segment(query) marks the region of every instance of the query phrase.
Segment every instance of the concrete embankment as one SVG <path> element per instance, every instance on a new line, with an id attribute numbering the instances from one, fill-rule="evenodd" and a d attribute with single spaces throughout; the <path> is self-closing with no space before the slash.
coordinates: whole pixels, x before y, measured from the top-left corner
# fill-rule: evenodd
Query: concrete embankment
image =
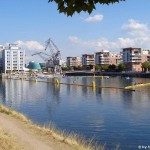
<path id="1" fill-rule="evenodd" d="M 74 72 L 66 72 L 65 75 L 68 76 L 115 76 L 130 77 L 137 77 L 146 78 L 150 78 L 150 73 L 138 72 L 90 72 L 80 71 L 76 71 Z"/>

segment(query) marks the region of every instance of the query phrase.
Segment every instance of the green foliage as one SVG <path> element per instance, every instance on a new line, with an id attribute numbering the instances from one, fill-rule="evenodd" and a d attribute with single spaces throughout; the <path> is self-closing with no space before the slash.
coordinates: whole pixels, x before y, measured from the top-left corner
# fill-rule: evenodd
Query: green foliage
<path id="1" fill-rule="evenodd" d="M 118 66 L 118 70 L 121 71 L 125 71 L 126 67 L 124 63 L 120 63 Z"/>
<path id="2" fill-rule="evenodd" d="M 104 71 L 108 71 L 109 65 L 107 64 L 105 64 L 101 66 L 101 69 Z"/>
<path id="3" fill-rule="evenodd" d="M 146 62 L 142 63 L 142 67 L 141 65 L 142 69 L 144 69 L 144 73 L 145 72 L 150 69 L 150 63 L 149 62 Z"/>
<path id="4" fill-rule="evenodd" d="M 29 69 L 29 76 L 31 76 L 33 72 L 32 69 Z"/>
<path id="5" fill-rule="evenodd" d="M 96 65 L 95 68 L 96 71 L 100 71 L 101 69 L 102 68 L 98 65 Z"/>
<path id="6" fill-rule="evenodd" d="M 65 71 L 69 71 L 73 69 L 69 66 L 65 67 L 63 67 L 62 70 Z"/>
<path id="7" fill-rule="evenodd" d="M 56 3 L 58 8 L 57 8 L 60 13 L 63 13 L 67 15 L 68 16 L 72 16 L 75 12 L 80 13 L 81 11 L 88 12 L 89 14 L 95 9 L 95 5 L 98 4 L 107 4 L 107 5 L 111 3 L 112 4 L 117 2 L 119 3 L 121 1 L 126 1 L 124 0 L 48 0 L 48 2 L 54 2 Z"/>
<path id="8" fill-rule="evenodd" d="M 110 65 L 109 64 L 108 70 L 111 71 L 116 71 L 116 65 L 114 64 Z"/>
<path id="9" fill-rule="evenodd" d="M 74 70 L 83 70 L 83 67 L 81 66 L 76 66 L 78 67 L 74 67 Z"/>

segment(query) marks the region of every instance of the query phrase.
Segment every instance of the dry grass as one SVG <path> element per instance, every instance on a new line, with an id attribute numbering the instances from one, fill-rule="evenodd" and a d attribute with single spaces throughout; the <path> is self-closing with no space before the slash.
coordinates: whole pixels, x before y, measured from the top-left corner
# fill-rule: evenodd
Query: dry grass
<path id="1" fill-rule="evenodd" d="M 19 144 L 17 143 L 17 139 L 13 136 L 7 133 L 3 130 L 0 128 L 0 150 L 23 150 L 23 147 Z"/>
<path id="2" fill-rule="evenodd" d="M 58 130 L 51 124 L 47 125 L 49 126 L 44 126 L 42 127 L 32 123 L 33 122 L 23 115 L 22 114 L 17 112 L 2 105 L 0 105 L 0 112 L 14 117 L 14 118 L 18 119 L 23 122 L 30 128 L 33 128 L 31 129 L 35 131 L 34 132 L 38 133 L 38 134 L 47 136 L 52 137 L 57 140 L 61 142 L 65 143 L 74 148 L 78 150 L 105 150 L 105 146 L 93 146 L 93 140 L 87 142 L 84 138 L 80 137 L 76 134 L 72 133 L 73 134 L 67 134 L 63 131 Z"/>
<path id="3" fill-rule="evenodd" d="M 28 119 L 27 118 L 27 117 L 22 114 L 15 111 L 2 105 L 0 105 L 0 112 L 5 114 L 10 115 L 24 122 L 30 123 L 32 122 Z"/>

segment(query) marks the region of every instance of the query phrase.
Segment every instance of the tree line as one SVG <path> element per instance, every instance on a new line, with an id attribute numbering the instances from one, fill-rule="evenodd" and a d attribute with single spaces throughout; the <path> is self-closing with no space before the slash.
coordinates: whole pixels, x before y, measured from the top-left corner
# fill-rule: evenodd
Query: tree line
<path id="1" fill-rule="evenodd" d="M 95 71 L 99 71 L 112 72 L 119 72 L 126 71 L 126 67 L 125 63 L 120 63 L 119 65 L 111 64 L 112 65 L 105 64 L 100 66 L 98 65 L 95 66 L 91 65 L 87 66 L 86 68 L 82 66 L 76 66 L 72 67 L 70 66 L 62 67 L 62 70 L 65 71 L 70 71 L 72 70 L 77 71 L 90 70 L 94 68 L 92 67 L 95 67 Z M 150 71 L 150 62 L 149 62 L 145 61 L 147 62 L 142 63 L 141 67 L 143 72 L 145 72 Z"/>
<path id="2" fill-rule="evenodd" d="M 86 70 L 90 70 L 94 68 L 96 72 L 97 71 L 125 71 L 125 65 L 126 64 L 122 63 L 118 65 L 113 65 L 115 64 L 109 65 L 105 64 L 100 66 L 98 65 L 94 66 L 92 65 L 87 66 L 86 68 L 82 66 L 75 66 L 71 67 L 71 66 L 62 67 L 62 70 L 65 71 L 72 71 L 70 70 L 79 71 Z"/>

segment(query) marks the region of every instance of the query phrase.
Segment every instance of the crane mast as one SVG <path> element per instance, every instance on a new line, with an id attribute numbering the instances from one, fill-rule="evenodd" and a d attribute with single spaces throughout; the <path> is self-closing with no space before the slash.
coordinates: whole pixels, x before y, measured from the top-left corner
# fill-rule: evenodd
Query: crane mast
<path id="1" fill-rule="evenodd" d="M 54 42 L 49 38 L 46 42 L 45 49 L 46 52 L 47 50 L 47 53 L 42 52 L 38 52 L 34 54 L 32 54 L 32 56 L 37 55 L 38 55 L 44 60 L 46 64 L 46 68 L 51 68 L 53 73 L 56 74 L 60 74 L 62 73 L 61 62 L 61 55 L 60 51 Z M 48 58 L 45 58 L 46 57 Z"/>
<path id="2" fill-rule="evenodd" d="M 51 54 L 51 58 L 52 62 L 53 63 L 49 64 L 50 65 L 48 66 L 53 68 L 53 72 L 54 74 L 58 74 L 62 73 L 61 64 L 61 56 L 60 51 L 54 42 L 49 38 L 46 42 L 45 51 L 48 51 L 49 50 Z"/>

